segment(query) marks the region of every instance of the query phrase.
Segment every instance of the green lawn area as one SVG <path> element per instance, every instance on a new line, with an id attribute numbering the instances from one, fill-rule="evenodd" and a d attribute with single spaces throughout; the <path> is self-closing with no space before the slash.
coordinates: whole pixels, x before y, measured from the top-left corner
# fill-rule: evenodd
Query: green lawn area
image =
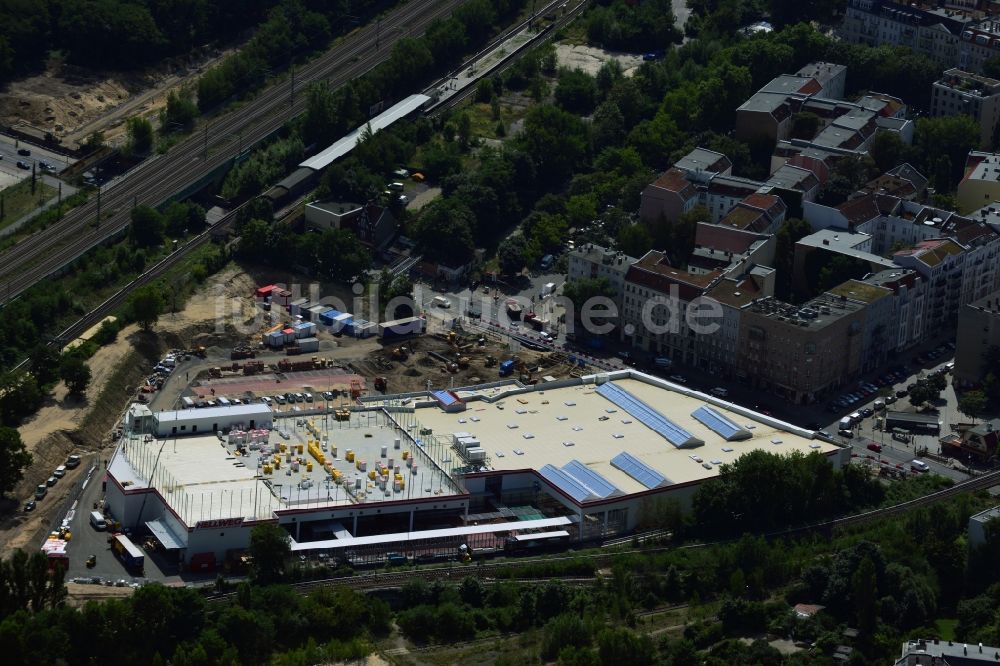
<path id="1" fill-rule="evenodd" d="M 935 621 L 936 633 L 941 640 L 954 640 L 955 635 L 955 631 L 958 621 L 957 619 L 938 619 Z"/>
<path id="2" fill-rule="evenodd" d="M 486 103 L 472 103 L 463 111 L 469 114 L 471 123 L 472 137 L 495 139 L 507 137 L 498 137 L 496 131 L 497 122 L 494 118 L 491 105 Z M 512 123 L 523 118 L 527 113 L 528 109 L 522 106 L 516 106 L 501 102 L 500 109 L 500 115 L 505 127 L 509 129 Z"/>
<path id="3" fill-rule="evenodd" d="M 0 219 L 0 229 L 30 213 L 36 208 L 56 195 L 56 189 L 44 183 L 39 179 L 36 183 L 36 192 L 32 195 L 30 178 L 26 178 L 20 182 L 5 189 L 0 194 L 3 198 L 3 215 Z"/>

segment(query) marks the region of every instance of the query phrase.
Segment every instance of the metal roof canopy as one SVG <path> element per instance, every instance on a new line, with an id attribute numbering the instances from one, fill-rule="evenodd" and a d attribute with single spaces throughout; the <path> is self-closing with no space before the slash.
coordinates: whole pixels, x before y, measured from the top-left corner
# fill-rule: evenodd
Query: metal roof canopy
<path id="1" fill-rule="evenodd" d="M 896 422 L 909 423 L 917 425 L 922 425 L 939 426 L 940 422 L 937 414 L 920 414 L 908 412 L 888 411 L 885 418 L 889 422 Z"/>
<path id="2" fill-rule="evenodd" d="M 149 528 L 155 538 L 162 544 L 165 549 L 170 550 L 185 549 L 186 545 L 182 543 L 175 537 L 173 533 L 164 523 L 159 520 L 146 521 L 145 525 Z"/>
<path id="3" fill-rule="evenodd" d="M 573 522 L 569 517 L 563 517 L 523 521 L 513 521 L 505 523 L 461 527 L 411 532 L 406 532 L 299 543 L 292 541 L 291 551 L 323 550 L 338 549 L 363 546 L 372 546 L 455 536 L 547 528 L 569 525 Z"/>
<path id="4" fill-rule="evenodd" d="M 351 152 L 359 143 L 365 131 L 370 127 L 372 134 L 384 129 L 418 109 L 431 99 L 425 95 L 416 94 L 408 97 L 351 132 L 319 153 L 299 164 L 299 166 L 319 171 Z"/>

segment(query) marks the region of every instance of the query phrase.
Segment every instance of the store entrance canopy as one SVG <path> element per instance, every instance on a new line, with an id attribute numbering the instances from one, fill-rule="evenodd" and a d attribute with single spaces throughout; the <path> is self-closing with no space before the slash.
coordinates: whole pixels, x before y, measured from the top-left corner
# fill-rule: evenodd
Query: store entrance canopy
<path id="1" fill-rule="evenodd" d="M 165 549 L 170 550 L 183 549 L 186 547 L 172 532 L 164 523 L 159 520 L 152 520 L 145 523 L 152 533 L 154 537 L 158 540 Z"/>

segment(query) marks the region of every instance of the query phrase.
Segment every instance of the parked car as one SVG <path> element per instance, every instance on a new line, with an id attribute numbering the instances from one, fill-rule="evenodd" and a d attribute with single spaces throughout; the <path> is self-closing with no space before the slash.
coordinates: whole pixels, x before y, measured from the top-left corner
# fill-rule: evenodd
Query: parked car
<path id="1" fill-rule="evenodd" d="M 16 166 L 21 169 L 26 170 L 30 170 L 30 165 L 22 161 L 17 161 Z"/>
<path id="2" fill-rule="evenodd" d="M 877 453 L 882 453 L 882 445 L 876 442 L 871 442 L 867 444 L 867 449 Z"/>
<path id="3" fill-rule="evenodd" d="M 874 413 L 872 409 L 867 407 L 862 409 L 860 413 L 861 413 L 862 417 L 867 418 L 871 417 Z"/>
<path id="4" fill-rule="evenodd" d="M 24 512 L 29 512 L 33 511 L 36 507 L 36 503 L 34 500 L 30 500 L 25 503 L 23 508 Z"/>

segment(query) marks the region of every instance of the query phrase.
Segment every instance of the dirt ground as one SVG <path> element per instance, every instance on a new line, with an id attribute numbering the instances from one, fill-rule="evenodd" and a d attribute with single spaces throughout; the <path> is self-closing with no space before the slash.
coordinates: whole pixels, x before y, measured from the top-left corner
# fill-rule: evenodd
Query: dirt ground
<path id="1" fill-rule="evenodd" d="M 153 116 L 165 105 L 167 95 L 170 91 L 193 83 L 199 74 L 229 52 L 213 52 L 194 58 L 188 63 L 176 62 L 138 73 L 94 72 L 53 59 L 43 73 L 11 83 L 0 92 L 0 124 L 15 125 L 22 123 L 50 132 L 61 139 L 69 148 L 83 142 L 93 131 L 104 131 L 106 140 L 113 144 L 124 140 L 124 121 L 134 115 Z"/>
<path id="2" fill-rule="evenodd" d="M 620 63 L 626 76 L 631 76 L 643 61 L 641 56 L 630 54 L 606 51 L 595 47 L 560 43 L 556 45 L 556 54 L 559 67 L 579 68 L 591 75 L 596 75 L 605 61 L 615 59 Z"/>
<path id="3" fill-rule="evenodd" d="M 84 398 L 70 398 L 61 382 L 41 410 L 17 429 L 34 459 L 12 494 L 17 500 L 16 510 L 0 522 L 0 555 L 42 539 L 79 479 L 86 474 L 92 460 L 99 460 L 102 448 L 110 444 L 110 433 L 150 367 L 170 348 L 212 344 L 232 336 L 232 325 L 248 318 L 245 299 L 231 300 L 252 293 L 253 279 L 238 268 L 229 268 L 220 273 L 202 290 L 191 297 L 182 311 L 161 316 L 153 335 L 141 332 L 134 324 L 122 330 L 114 343 L 103 347 L 87 362 L 93 376 Z M 84 462 L 53 487 L 32 513 L 24 514 L 19 506 L 31 497 L 35 486 L 43 482 L 73 452 L 84 456 Z M 224 333 L 218 337 L 212 334 L 216 325 L 217 285 L 221 285 L 221 296 L 241 306 L 222 309 L 221 322 Z M 106 391 L 110 392 L 110 399 L 101 399 Z"/>

